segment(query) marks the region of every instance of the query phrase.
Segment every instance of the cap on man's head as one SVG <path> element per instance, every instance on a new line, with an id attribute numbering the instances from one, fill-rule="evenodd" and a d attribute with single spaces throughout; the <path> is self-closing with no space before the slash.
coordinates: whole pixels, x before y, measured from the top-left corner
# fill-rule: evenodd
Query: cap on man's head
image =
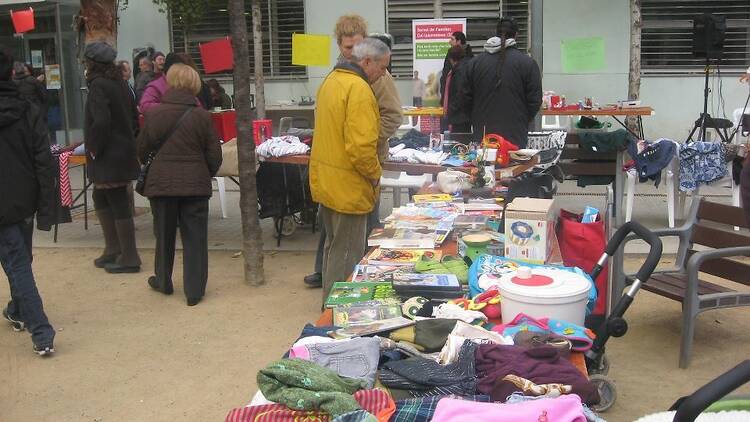
<path id="1" fill-rule="evenodd" d="M 113 63 L 116 57 L 117 53 L 115 49 L 108 44 L 104 42 L 99 41 L 90 44 L 86 46 L 84 53 L 85 58 L 98 63 L 106 64 Z"/>
<path id="2" fill-rule="evenodd" d="M 501 17 L 497 25 L 497 35 L 500 36 L 506 35 L 507 36 L 515 36 L 518 32 L 518 26 L 515 20 L 511 17 Z"/>

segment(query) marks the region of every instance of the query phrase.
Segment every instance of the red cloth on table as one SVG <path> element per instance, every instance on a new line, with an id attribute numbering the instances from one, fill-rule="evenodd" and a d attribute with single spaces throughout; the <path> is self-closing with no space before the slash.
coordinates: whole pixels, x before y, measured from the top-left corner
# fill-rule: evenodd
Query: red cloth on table
<path id="1" fill-rule="evenodd" d="M 253 406 L 234 409 L 225 417 L 225 422 L 280 422 L 306 420 L 305 418 L 319 422 L 330 422 L 333 418 L 325 412 L 293 410 L 284 405 L 278 404 Z M 387 422 L 396 410 L 395 403 L 387 392 L 378 389 L 356 391 L 353 395 L 354 398 L 364 410 L 375 416 L 379 422 Z"/>

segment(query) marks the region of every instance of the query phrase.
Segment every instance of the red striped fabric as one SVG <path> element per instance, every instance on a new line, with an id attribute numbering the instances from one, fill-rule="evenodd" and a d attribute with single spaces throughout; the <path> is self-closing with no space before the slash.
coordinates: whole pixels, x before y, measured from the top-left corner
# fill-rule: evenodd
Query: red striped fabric
<path id="1" fill-rule="evenodd" d="M 68 164 L 69 158 L 73 151 L 59 153 L 59 175 L 60 185 L 59 187 L 60 191 L 61 205 L 65 207 L 71 207 L 73 204 L 72 193 L 69 176 Z"/>
<path id="2" fill-rule="evenodd" d="M 231 410 L 225 418 L 225 422 L 330 422 L 332 419 L 329 414 L 322 412 L 293 410 L 284 405 L 278 404 L 244 407 Z M 372 414 L 381 422 L 387 422 L 396 410 L 395 403 L 386 391 L 378 389 L 357 391 L 353 396 L 363 409 Z"/>

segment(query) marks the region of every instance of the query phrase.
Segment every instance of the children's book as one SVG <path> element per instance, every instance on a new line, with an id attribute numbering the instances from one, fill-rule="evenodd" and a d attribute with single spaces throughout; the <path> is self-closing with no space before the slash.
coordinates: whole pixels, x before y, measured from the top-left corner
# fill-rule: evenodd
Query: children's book
<path id="1" fill-rule="evenodd" d="M 347 327 L 353 325 L 358 325 L 367 324 L 381 320 L 395 318 L 402 316 L 402 310 L 398 299 L 385 299 L 382 301 L 369 301 L 352 304 L 336 306 L 333 311 L 333 325 L 340 327 Z"/>
<path id="2" fill-rule="evenodd" d="M 335 282 L 324 305 L 329 308 L 339 305 L 369 301 L 375 299 L 396 297 L 390 282 L 381 283 L 371 282 Z"/>
<path id="3" fill-rule="evenodd" d="M 438 260 L 441 258 L 443 252 L 434 250 L 410 249 L 385 249 L 379 248 L 372 251 L 366 258 L 367 263 L 371 265 L 408 265 L 413 266 L 426 254 L 431 258 Z"/>
<path id="4" fill-rule="evenodd" d="M 374 229 L 368 239 L 368 246 L 378 246 L 382 248 L 393 249 L 426 249 L 435 247 L 436 237 L 435 230 L 423 229 Z"/>
<path id="5" fill-rule="evenodd" d="M 352 276 L 352 282 L 391 282 L 393 273 L 405 273 L 414 272 L 414 267 L 407 265 L 373 265 L 361 264 L 356 266 Z"/>

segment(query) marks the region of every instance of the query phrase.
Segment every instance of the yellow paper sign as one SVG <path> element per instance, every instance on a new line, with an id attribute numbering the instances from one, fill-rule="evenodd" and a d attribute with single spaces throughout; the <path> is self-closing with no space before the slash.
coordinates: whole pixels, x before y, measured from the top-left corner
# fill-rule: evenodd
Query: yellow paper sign
<path id="1" fill-rule="evenodd" d="M 322 66 L 327 67 L 330 63 L 330 50 L 331 40 L 330 36 L 326 35 L 292 34 L 292 64 L 296 65 L 313 66 Z"/>

